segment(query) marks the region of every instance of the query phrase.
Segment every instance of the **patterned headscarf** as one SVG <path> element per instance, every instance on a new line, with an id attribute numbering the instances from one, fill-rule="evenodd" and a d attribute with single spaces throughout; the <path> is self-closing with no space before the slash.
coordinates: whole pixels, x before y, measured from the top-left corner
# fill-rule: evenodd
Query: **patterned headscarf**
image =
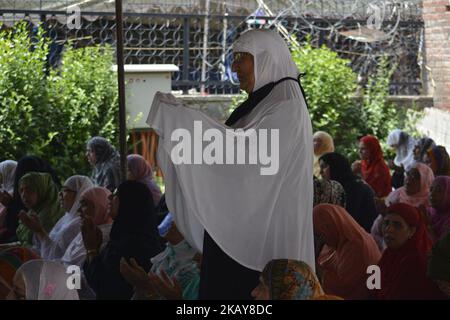
<path id="1" fill-rule="evenodd" d="M 102 137 L 92 137 L 87 143 L 87 148 L 93 151 L 96 157 L 97 162 L 95 164 L 91 177 L 93 180 L 95 185 L 105 187 L 112 191 L 120 185 L 120 157 L 118 153 L 108 140 Z"/>
<path id="2" fill-rule="evenodd" d="M 277 260 L 272 260 L 267 264 L 262 272 L 262 278 L 270 290 L 270 299 L 275 300 L 309 300 L 317 298 L 325 294 L 324 293 L 316 276 L 312 269 L 305 263 L 300 261 L 284 259 L 275 259 Z"/>
<path id="3" fill-rule="evenodd" d="M 326 180 L 322 179 L 320 180 L 314 177 L 314 206 L 315 206 L 321 203 L 326 203 L 338 205 L 342 207 L 346 207 L 346 197 L 345 190 L 339 182 L 332 180 Z"/>

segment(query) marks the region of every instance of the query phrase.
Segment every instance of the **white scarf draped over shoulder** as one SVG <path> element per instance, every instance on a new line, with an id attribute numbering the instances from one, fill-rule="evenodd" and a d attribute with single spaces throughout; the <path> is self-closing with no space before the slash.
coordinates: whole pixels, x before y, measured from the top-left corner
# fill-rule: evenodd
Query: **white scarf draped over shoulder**
<path id="1" fill-rule="evenodd" d="M 271 169 L 260 161 L 255 164 L 208 164 L 204 162 L 197 164 L 174 164 L 171 154 L 180 141 L 171 137 L 176 129 L 184 129 L 192 138 L 192 150 L 196 151 L 196 143 L 201 143 L 202 136 L 195 133 L 194 127 L 200 123 L 203 133 L 211 128 L 223 138 L 224 152 L 229 149 L 238 150 L 236 139 L 230 146 L 225 143 L 227 135 L 236 136 L 242 134 L 196 110 L 188 107 L 171 95 L 158 92 L 154 98 L 147 122 L 159 135 L 158 162 L 164 174 L 167 206 L 174 217 L 177 226 L 188 242 L 197 250 L 202 251 L 203 233 L 205 229 L 223 251 L 239 263 L 248 268 L 261 271 L 269 260 L 282 258 L 302 260 L 314 269 L 313 225 L 312 220 L 313 192 L 312 167 L 313 160 L 312 127 L 306 104 L 298 83 L 289 79 L 280 83 L 248 114 L 233 125 L 248 132 L 254 129 L 261 144 L 261 129 L 267 129 L 268 148 L 278 163 Z M 288 77 L 297 78 L 298 71 L 283 40 L 273 31 L 259 30 L 244 33 L 234 46 L 234 51 L 249 52 L 254 56 L 256 87 Z M 245 146 L 245 159 L 255 155 L 257 148 L 256 139 L 249 138 Z M 263 175 L 264 169 L 276 174 Z M 203 142 L 204 150 L 208 148 L 210 142 Z M 231 160 L 228 152 L 224 159 Z M 278 141 L 275 133 L 278 129 Z"/>

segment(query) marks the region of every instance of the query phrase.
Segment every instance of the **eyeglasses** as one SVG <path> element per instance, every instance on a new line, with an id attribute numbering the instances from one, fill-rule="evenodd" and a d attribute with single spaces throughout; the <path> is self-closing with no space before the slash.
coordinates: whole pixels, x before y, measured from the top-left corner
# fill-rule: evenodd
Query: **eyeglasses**
<path id="1" fill-rule="evenodd" d="M 234 52 L 233 58 L 233 62 L 237 63 L 241 61 L 243 58 L 244 57 L 250 55 L 249 53 L 243 52 L 236 52 L 235 54 Z"/>

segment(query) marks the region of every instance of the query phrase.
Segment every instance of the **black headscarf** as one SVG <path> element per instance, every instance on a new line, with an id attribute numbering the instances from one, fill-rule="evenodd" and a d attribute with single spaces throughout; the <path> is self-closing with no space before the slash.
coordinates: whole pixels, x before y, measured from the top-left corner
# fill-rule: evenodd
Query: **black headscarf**
<path id="1" fill-rule="evenodd" d="M 321 160 L 325 162 L 330 168 L 330 179 L 337 181 L 344 186 L 356 180 L 356 176 L 352 172 L 350 164 L 346 157 L 336 152 L 330 152 L 332 153 L 327 153 L 323 155 L 319 158 L 319 162 Z"/>
<path id="2" fill-rule="evenodd" d="M 113 223 L 110 235 L 110 241 L 114 242 L 119 245 L 121 253 L 123 257 L 132 257 L 145 259 L 149 259 L 159 253 L 162 249 L 160 245 L 160 239 L 157 229 L 156 214 L 151 193 L 145 184 L 135 181 L 125 181 L 118 188 L 119 207 L 117 216 Z"/>
<path id="3" fill-rule="evenodd" d="M 4 237 L 14 237 L 18 224 L 18 214 L 21 210 L 25 209 L 25 207 L 20 196 L 19 187 L 19 182 L 22 177 L 26 174 L 30 172 L 37 172 L 48 173 L 51 175 L 52 179 L 59 188 L 60 182 L 56 174 L 55 170 L 51 167 L 49 163 L 42 159 L 36 156 L 31 155 L 29 156 L 25 156 L 20 159 L 17 164 L 14 183 L 14 192 L 13 199 L 8 206 L 7 213 L 5 220 L 5 224 L 8 231 L 8 235 Z M 11 241 L 15 239 L 1 239 L 3 243 L 5 241 Z"/>

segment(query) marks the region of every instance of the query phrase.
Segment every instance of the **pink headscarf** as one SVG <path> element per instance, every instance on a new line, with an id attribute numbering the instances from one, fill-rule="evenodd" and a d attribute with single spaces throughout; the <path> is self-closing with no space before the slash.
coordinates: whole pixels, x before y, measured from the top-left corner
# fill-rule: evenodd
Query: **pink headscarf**
<path id="1" fill-rule="evenodd" d="M 94 187 L 87 190 L 82 194 L 82 198 L 84 198 L 89 201 L 91 201 L 94 205 L 94 213 L 95 211 L 94 219 L 94 223 L 98 226 L 112 223 L 112 219 L 108 213 L 108 209 L 109 197 L 112 194 L 109 190 L 103 187 Z"/>
<path id="2" fill-rule="evenodd" d="M 313 208 L 313 220 L 314 234 L 323 238 L 325 245 L 320 254 L 318 260 L 318 264 L 322 272 L 322 286 L 326 294 L 336 295 L 346 299 L 366 299 L 370 296 L 366 285 L 367 275 L 366 271 L 368 266 L 377 264 L 381 256 L 380 252 L 376 243 L 372 237 L 355 221 L 345 209 L 339 206 L 328 204 L 319 204 Z"/>
<path id="3" fill-rule="evenodd" d="M 127 161 L 128 169 L 133 175 L 137 179 L 135 180 L 144 184 L 148 187 L 152 194 L 154 205 L 155 207 L 159 203 L 161 196 L 161 191 L 160 189 L 153 180 L 153 174 L 151 166 L 148 163 L 141 155 L 136 154 L 132 154 L 127 156 Z"/>
<path id="4" fill-rule="evenodd" d="M 413 195 L 408 195 L 404 186 L 392 192 L 386 199 L 386 203 L 388 206 L 397 203 L 405 203 L 415 207 L 418 207 L 422 205 L 428 207 L 430 206 L 429 199 L 429 191 L 434 179 L 434 175 L 432 170 L 426 165 L 422 163 L 415 163 L 411 169 L 415 168 L 419 171 L 420 177 L 420 191 Z"/>
<path id="5" fill-rule="evenodd" d="M 427 209 L 431 217 L 431 224 L 436 234 L 437 240 L 441 239 L 445 235 L 450 231 L 450 176 L 439 176 L 434 180 L 433 185 L 438 186 L 443 189 L 445 196 L 441 203 L 436 207 L 431 207 Z"/>

